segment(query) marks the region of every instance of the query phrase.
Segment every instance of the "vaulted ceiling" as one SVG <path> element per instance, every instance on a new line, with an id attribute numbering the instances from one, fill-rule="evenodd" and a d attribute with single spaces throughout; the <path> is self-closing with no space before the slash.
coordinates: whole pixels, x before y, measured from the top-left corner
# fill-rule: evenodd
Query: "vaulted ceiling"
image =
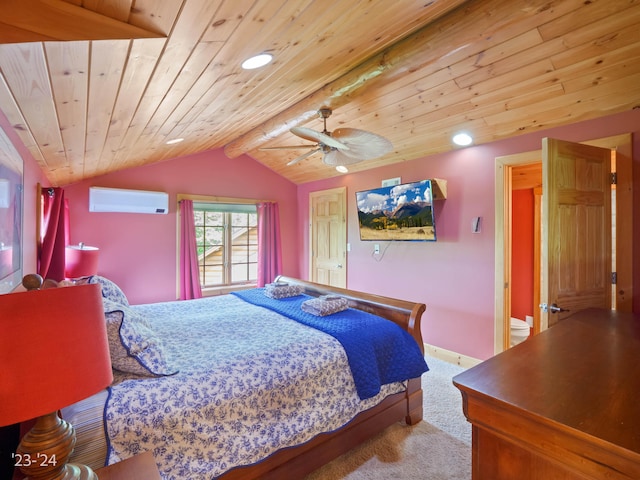
<path id="1" fill-rule="evenodd" d="M 640 107 L 640 1 L 629 0 L 351 0 L 0 0 L 0 107 L 53 185 L 63 185 L 114 171 L 222 147 L 230 162 L 245 153 L 297 184 L 339 175 L 334 168 L 323 164 L 321 154 L 312 155 L 290 167 L 285 164 L 309 149 L 264 150 L 260 148 L 308 143 L 288 132 L 291 127 L 304 126 L 321 132 L 323 125 L 316 112 L 323 106 L 333 109 L 326 128 L 352 127 L 378 133 L 393 142 L 393 150 L 384 156 L 348 167 L 353 172 L 452 150 L 451 135 L 462 129 L 474 135 L 477 144 Z M 243 70 L 239 64 L 249 56 L 266 51 L 274 56 L 273 63 L 255 70 Z M 164 142 L 179 137 L 185 140 L 171 146 Z"/>

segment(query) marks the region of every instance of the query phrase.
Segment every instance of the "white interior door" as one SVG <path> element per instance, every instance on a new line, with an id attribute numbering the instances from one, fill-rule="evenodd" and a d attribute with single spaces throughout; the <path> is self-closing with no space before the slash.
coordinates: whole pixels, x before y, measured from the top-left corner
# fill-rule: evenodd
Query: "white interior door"
<path id="1" fill-rule="evenodd" d="M 309 254 L 310 262 L 310 281 L 346 289 L 346 187 L 340 187 L 333 189 L 310 193 L 309 203 L 310 207 L 310 250 Z"/>

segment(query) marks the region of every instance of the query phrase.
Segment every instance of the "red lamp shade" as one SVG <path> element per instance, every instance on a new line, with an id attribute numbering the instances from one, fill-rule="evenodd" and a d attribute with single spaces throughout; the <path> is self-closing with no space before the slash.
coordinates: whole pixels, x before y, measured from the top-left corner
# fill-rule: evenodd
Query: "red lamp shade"
<path id="1" fill-rule="evenodd" d="M 66 247 L 65 256 L 65 278 L 75 278 L 96 275 L 98 271 L 98 264 L 99 250 L 97 247 L 87 246 L 80 242 L 78 245 L 70 245 Z"/>
<path id="2" fill-rule="evenodd" d="M 95 284 L 45 289 L 0 295 L 0 426 L 13 424 L 53 412 L 92 395 L 105 388 L 113 381 L 100 286 Z"/>

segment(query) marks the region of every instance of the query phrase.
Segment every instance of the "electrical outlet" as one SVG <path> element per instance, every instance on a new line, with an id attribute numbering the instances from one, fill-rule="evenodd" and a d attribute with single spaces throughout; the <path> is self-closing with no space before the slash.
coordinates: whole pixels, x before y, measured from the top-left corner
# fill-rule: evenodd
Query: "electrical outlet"
<path id="1" fill-rule="evenodd" d="M 374 244 L 374 254 L 379 254 L 380 252 L 380 245 L 378 244 Z"/>

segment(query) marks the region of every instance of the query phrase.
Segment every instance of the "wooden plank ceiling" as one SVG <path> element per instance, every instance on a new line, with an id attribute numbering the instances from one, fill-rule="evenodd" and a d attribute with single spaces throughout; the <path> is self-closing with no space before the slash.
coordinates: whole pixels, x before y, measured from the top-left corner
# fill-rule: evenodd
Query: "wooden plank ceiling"
<path id="1" fill-rule="evenodd" d="M 64 185 L 108 172 L 217 148 L 224 148 L 230 162 L 245 153 L 297 184 L 339 175 L 334 168 L 323 164 L 319 153 L 289 167 L 286 163 L 309 149 L 264 151 L 260 147 L 305 144 L 287 130 L 294 125 L 323 130 L 316 111 L 322 106 L 334 109 L 326 128 L 351 127 L 375 132 L 393 142 L 393 152 L 349 167 L 353 172 L 451 150 L 451 135 L 461 129 L 473 134 L 478 144 L 640 107 L 640 1 L 628 0 L 359 0 L 330 2 L 315 0 L 0 0 L 0 108 L 44 170 L 52 185 Z M 262 52 L 274 54 L 274 62 L 257 70 L 243 71 L 239 64 L 250 55 Z M 166 140 L 182 137 L 184 142 L 167 146 Z"/>

